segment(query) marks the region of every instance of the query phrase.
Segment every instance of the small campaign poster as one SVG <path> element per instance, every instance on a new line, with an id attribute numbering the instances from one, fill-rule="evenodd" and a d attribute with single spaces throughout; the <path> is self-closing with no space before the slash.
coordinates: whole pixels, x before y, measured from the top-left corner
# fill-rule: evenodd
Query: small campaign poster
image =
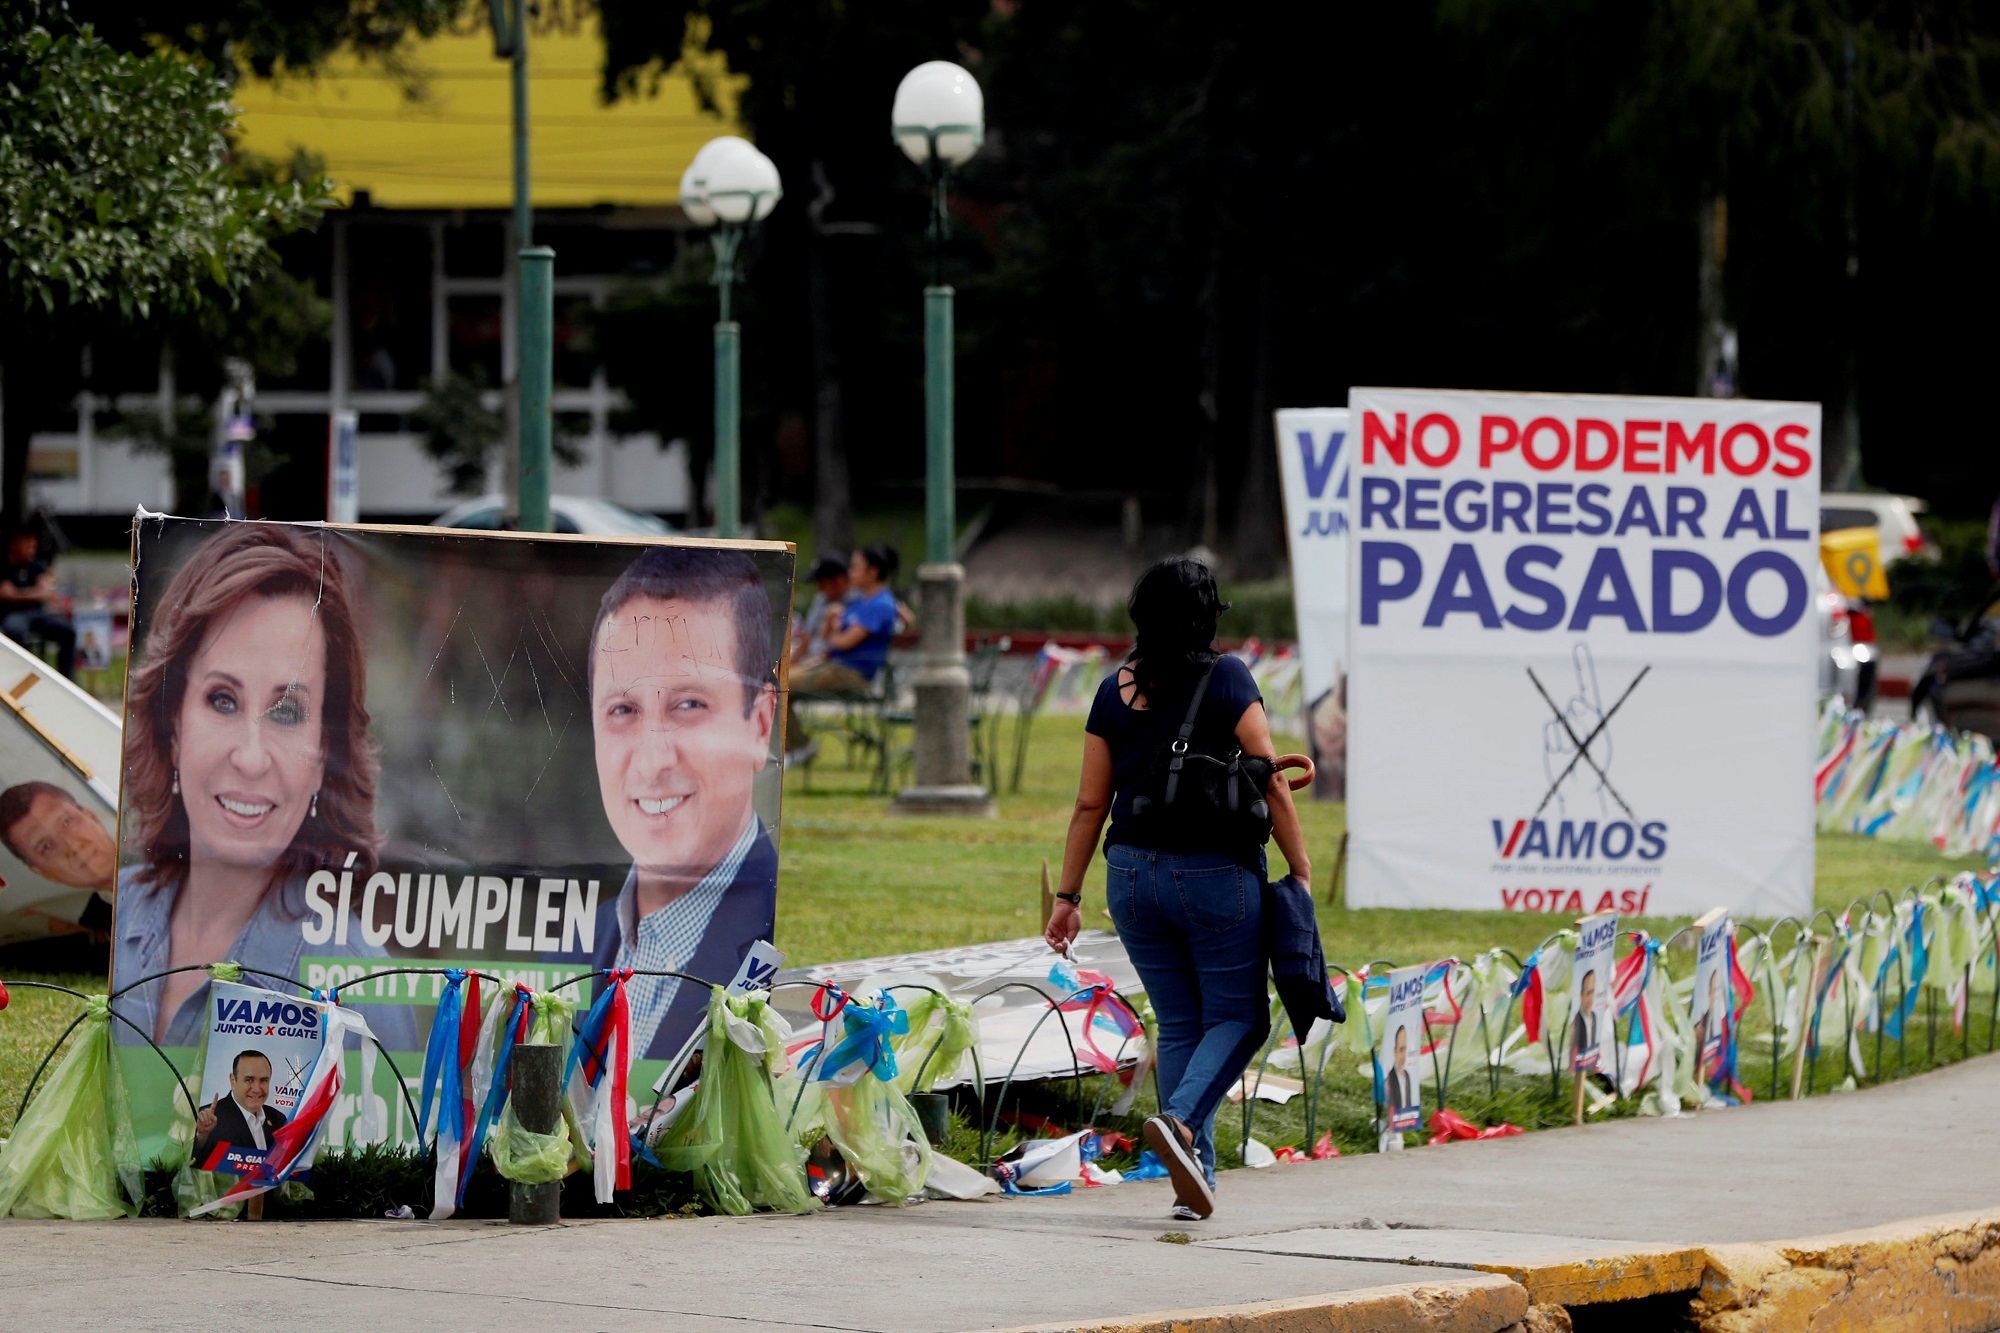
<path id="1" fill-rule="evenodd" d="M 727 983 L 774 930 L 794 552 L 787 543 L 670 538 L 637 540 L 377 526 L 198 520 L 143 514 L 134 527 L 130 666 L 123 733 L 112 977 L 141 1150 L 158 1151 L 178 1109 L 148 1037 L 174 1057 L 193 1048 L 210 1021 L 206 982 L 168 965 L 232 961 L 272 989 L 333 990 L 365 1020 L 388 1057 L 367 1074 L 357 1052 L 327 1125 L 331 1143 L 418 1140 L 398 1079 L 417 1075 L 449 967 L 544 991 L 562 985 L 585 1008 L 626 968 L 627 1075 L 642 1087 L 666 1068 L 705 1022 L 709 985 Z M 880 671 L 887 633 L 855 649 L 855 674 Z"/>
<path id="2" fill-rule="evenodd" d="M 1602 1043 L 1611 1036 L 1613 1021 L 1611 1004 L 1615 945 L 1618 917 L 1611 912 L 1580 920 L 1572 970 L 1570 1038 L 1570 1067 L 1575 1073 L 1600 1069 Z"/>
<path id="3" fill-rule="evenodd" d="M 1701 921 L 1690 1015 L 1698 1080 L 1705 1081 L 1713 1077 L 1727 1045 L 1731 1018 L 1728 954 L 1734 924 L 1727 913 L 1712 913 Z"/>
<path id="4" fill-rule="evenodd" d="M 251 1177 L 261 1174 L 274 1136 L 296 1113 L 301 1092 L 322 1047 L 321 1008 L 314 1002 L 257 987 L 218 981 L 208 987 L 208 1041 L 194 1130 L 192 1161 L 197 1169 Z"/>
<path id="5" fill-rule="evenodd" d="M 1314 796 L 1329 800 L 1346 800 L 1346 685 L 1347 671 L 1350 460 L 1348 411 L 1343 408 L 1282 409 L 1276 413 L 1276 431 L 1310 743 L 1316 767 Z"/>
<path id="6" fill-rule="evenodd" d="M 1385 1013 L 1377 1060 L 1388 1130 L 1393 1134 L 1418 1129 L 1422 1123 L 1421 1102 L 1421 1076 L 1417 1063 L 1424 1045 L 1424 1014 L 1423 999 L 1427 966 L 1420 965 L 1394 970 L 1390 975 L 1390 1001 Z"/>
<path id="7" fill-rule="evenodd" d="M 114 618 L 109 608 L 85 608 L 76 611 L 73 620 L 77 641 L 77 666 L 83 670 L 98 671 L 110 669 L 113 657 Z"/>

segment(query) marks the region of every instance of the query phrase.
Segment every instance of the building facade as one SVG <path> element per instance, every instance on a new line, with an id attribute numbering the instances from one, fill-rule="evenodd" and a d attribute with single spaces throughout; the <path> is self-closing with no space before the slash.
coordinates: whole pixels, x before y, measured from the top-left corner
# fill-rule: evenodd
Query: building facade
<path id="1" fill-rule="evenodd" d="M 282 161 L 301 149 L 324 161 L 345 202 L 313 234 L 288 238 L 282 249 L 286 270 L 310 282 L 332 311 L 328 333 L 305 347 L 294 376 L 256 384 L 245 409 L 259 439 L 281 462 L 249 496 L 251 512 L 292 519 L 324 515 L 329 437 L 339 413 L 356 412 L 359 507 L 364 520 L 425 521 L 458 501 L 413 419 L 430 388 L 453 375 L 485 385 L 484 402 L 498 412 L 516 366 L 508 66 L 493 57 L 483 6 L 460 29 L 408 48 L 392 66 L 341 60 L 315 77 L 243 82 L 238 93 L 241 147 Z M 696 148 L 732 127 L 726 115 L 704 109 L 692 69 L 667 72 L 652 95 L 603 106 L 597 93 L 603 53 L 594 12 L 578 0 L 544 0 L 529 44 L 536 242 L 556 249 L 554 414 L 574 463 L 556 463 L 553 489 L 680 519 L 693 510 L 687 442 L 619 429 L 625 394 L 609 380 L 590 342 L 588 313 L 624 284 L 657 282 L 679 261 L 690 232 L 678 205 L 678 180 Z M 29 462 L 28 504 L 59 516 L 113 518 L 173 504 L 173 480 L 166 456 L 138 448 L 112 426 L 121 413 L 168 412 L 184 396 L 171 358 L 140 341 L 137 348 L 93 349 L 74 417 L 34 436 Z M 705 365 L 663 369 L 705 392 L 711 371 Z M 484 480 L 487 492 L 506 488 L 500 449 Z M 709 97 L 730 84 L 709 70 Z M 216 437 L 227 434 L 217 401 Z"/>

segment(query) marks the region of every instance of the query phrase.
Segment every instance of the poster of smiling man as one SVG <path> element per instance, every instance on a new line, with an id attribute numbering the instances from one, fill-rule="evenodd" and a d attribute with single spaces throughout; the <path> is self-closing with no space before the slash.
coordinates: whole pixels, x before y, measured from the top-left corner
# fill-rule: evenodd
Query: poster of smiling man
<path id="1" fill-rule="evenodd" d="M 1729 943 L 1734 926 L 1727 912 L 1717 911 L 1700 918 L 1696 968 L 1690 1002 L 1690 1021 L 1693 1034 L 1692 1049 L 1698 1082 L 1714 1078 L 1723 1059 L 1730 1034 L 1732 993 L 1728 973 Z"/>
<path id="2" fill-rule="evenodd" d="M 1570 1070 L 1580 1073 L 1593 1070 L 1611 1071 L 1602 1054 L 1605 1042 L 1612 1038 L 1614 1017 L 1612 1007 L 1615 943 L 1617 932 L 1617 915 L 1605 913 L 1579 921 L 1572 970 L 1571 1018 L 1569 1039 Z"/>
<path id="3" fill-rule="evenodd" d="M 1422 1126 L 1421 1088 L 1423 1080 L 1418 1060 L 1425 1045 L 1423 997 L 1428 966 L 1419 965 L 1395 970 L 1389 976 L 1390 996 L 1376 1057 L 1381 1102 L 1385 1119 L 1384 1147 L 1400 1147 L 1401 1134 Z"/>
<path id="4" fill-rule="evenodd" d="M 141 1134 L 165 1132 L 175 1100 L 140 1031 L 172 1053 L 197 1042 L 215 983 L 199 965 L 235 961 L 250 985 L 338 990 L 412 1079 L 444 984 L 433 975 L 374 976 L 397 966 L 462 967 L 545 989 L 582 976 L 567 992 L 587 1006 L 602 968 L 673 971 L 725 984 L 755 941 L 774 935 L 782 712 L 793 554 L 788 544 L 683 540 L 653 543 L 440 530 L 183 520 L 144 515 L 135 532 L 132 655 L 127 699 L 113 969 L 119 1009 L 139 1030 L 122 1032 Z M 636 976 L 628 987 L 634 1079 L 650 1079 L 700 1025 L 704 989 L 671 977 Z M 330 1137 L 344 1142 L 386 1100 L 389 1137 L 414 1141 L 407 1108 L 384 1064 L 372 1089 L 350 1076 Z"/>
<path id="5" fill-rule="evenodd" d="M 191 1162 L 197 1169 L 253 1177 L 260 1173 L 276 1132 L 293 1118 L 308 1074 L 320 1053 L 323 1027 L 319 1005 L 264 988 L 217 981 L 210 986 L 207 1009 L 208 1042 L 195 1120 Z"/>

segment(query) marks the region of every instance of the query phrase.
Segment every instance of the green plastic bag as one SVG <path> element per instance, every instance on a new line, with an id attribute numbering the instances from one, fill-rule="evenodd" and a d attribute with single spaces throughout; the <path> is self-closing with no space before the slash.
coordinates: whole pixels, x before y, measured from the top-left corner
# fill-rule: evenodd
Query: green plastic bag
<path id="1" fill-rule="evenodd" d="M 955 1077 L 979 1036 L 978 1025 L 969 1004 L 938 992 L 928 992 L 908 1007 L 909 1032 L 893 1039 L 899 1069 L 895 1085 L 904 1092 L 930 1092 L 941 1077 Z"/>
<path id="2" fill-rule="evenodd" d="M 111 1010 L 106 996 L 89 996 L 78 1038 L 34 1096 L 0 1152 L 0 1216 L 31 1218 L 101 1219 L 138 1215 L 143 1201 L 143 1182 L 127 1094 L 111 1039 Z"/>
<path id="3" fill-rule="evenodd" d="M 774 1100 L 771 1070 L 783 1059 L 786 1034 L 763 994 L 731 996 L 718 986 L 711 993 L 701 1076 L 687 1107 L 666 1130 L 655 1151 L 659 1161 L 670 1170 L 692 1172 L 697 1188 L 718 1212 L 743 1216 L 761 1207 L 788 1213 L 803 1213 L 819 1206 L 806 1185 L 803 1154 L 784 1128 L 784 1116 Z"/>
<path id="4" fill-rule="evenodd" d="M 781 1112 L 787 1117 L 787 1132 L 805 1149 L 825 1136 L 874 1195 L 895 1206 L 920 1193 L 928 1182 L 934 1155 L 915 1111 L 898 1083 L 903 1072 L 905 1043 L 928 1028 L 934 1009 L 920 1002 L 909 1009 L 909 1033 L 898 1033 L 889 1039 L 896 1067 L 885 1079 L 870 1069 L 842 1086 L 842 1079 L 819 1080 L 819 1066 L 811 1059 L 785 1076 L 778 1088 Z M 928 1083 L 938 1061 L 924 1073 Z M 922 1065 L 921 1053 L 913 1063 Z"/>
<path id="5" fill-rule="evenodd" d="M 488 1139 L 488 1149 L 500 1175 L 510 1181 L 531 1185 L 549 1184 L 561 1180 L 569 1173 L 571 1165 L 571 1137 L 567 1120 L 558 1120 L 554 1133 L 538 1134 L 526 1129 L 515 1117 L 511 1095 L 505 1102 Z"/>
<path id="6" fill-rule="evenodd" d="M 575 1168 L 589 1169 L 592 1161 L 569 1098 L 560 1098 L 561 1120 L 551 1134 L 536 1134 L 519 1123 L 509 1094 L 486 1139 L 486 1151 L 501 1177 L 522 1184 L 550 1184 L 567 1176 Z M 525 1042 L 551 1045 L 567 1053 L 571 1038 L 575 1001 L 554 991 L 532 991 L 529 996 L 528 1024 Z M 495 1025 L 490 1056 L 492 1066 L 497 1066 L 501 1054 L 514 1040 L 514 1034 L 503 1021 Z M 494 1004 L 508 1006 L 500 1016 L 510 1015 L 513 998 L 504 993 Z"/>
<path id="7" fill-rule="evenodd" d="M 933 1154 L 919 1118 L 902 1090 L 867 1073 L 849 1087 L 829 1087 L 826 1093 L 825 1132 L 871 1192 L 885 1202 L 898 1206 L 923 1191 L 931 1172 Z"/>

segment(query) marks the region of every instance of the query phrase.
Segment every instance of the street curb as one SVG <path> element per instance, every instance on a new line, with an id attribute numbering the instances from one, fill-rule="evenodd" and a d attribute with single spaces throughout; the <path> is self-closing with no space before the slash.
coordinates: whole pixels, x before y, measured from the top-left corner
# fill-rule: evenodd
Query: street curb
<path id="1" fill-rule="evenodd" d="M 1702 1246 L 1644 1246 L 1616 1255 L 1597 1253 L 1550 1257 L 1530 1263 L 1467 1263 L 1467 1267 L 1512 1278 L 1526 1288 L 1532 1301 L 1539 1305 L 1581 1305 L 1630 1300 L 1678 1292 L 1692 1293 L 1701 1285 L 1708 1262 L 1708 1251 Z"/>
<path id="2" fill-rule="evenodd" d="M 1525 1287 L 1497 1273 L 1444 1281 L 1383 1286 L 1331 1294 L 1213 1308 L 1168 1311 L 1026 1326 L 1004 1333 L 1499 1333 L 1525 1320 L 1530 1302 Z"/>
<path id="3" fill-rule="evenodd" d="M 1781 1242 L 1710 1246 L 1694 1314 L 1703 1333 L 1784 1333 L 1808 1329 L 1865 1329 L 1894 1333 L 1976 1333 L 2000 1326 L 2000 1210 L 1986 1210 L 1915 1219 L 1851 1232 Z"/>

